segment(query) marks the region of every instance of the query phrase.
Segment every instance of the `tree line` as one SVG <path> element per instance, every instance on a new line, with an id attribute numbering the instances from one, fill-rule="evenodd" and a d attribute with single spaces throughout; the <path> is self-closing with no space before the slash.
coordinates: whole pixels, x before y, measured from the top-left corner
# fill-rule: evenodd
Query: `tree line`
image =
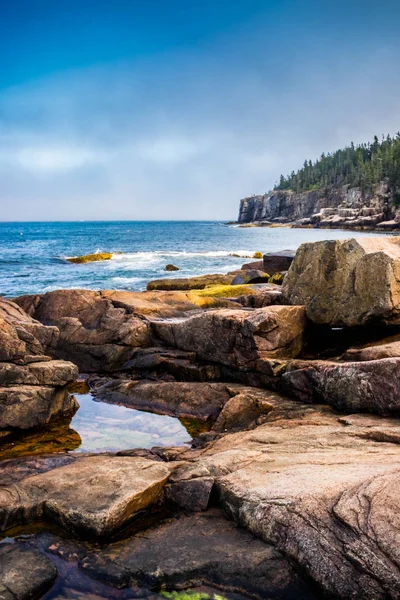
<path id="1" fill-rule="evenodd" d="M 400 132 L 393 137 L 389 136 L 382 136 L 381 142 L 376 135 L 373 142 L 356 145 L 352 142 L 349 146 L 331 153 L 321 155 L 319 159 L 314 162 L 306 160 L 302 168 L 286 177 L 282 174 L 279 181 L 275 186 L 274 190 L 285 190 L 290 189 L 297 192 L 309 191 L 341 186 L 346 184 L 352 187 L 359 187 L 365 192 L 370 191 L 375 183 L 386 181 L 393 195 L 400 201 Z"/>

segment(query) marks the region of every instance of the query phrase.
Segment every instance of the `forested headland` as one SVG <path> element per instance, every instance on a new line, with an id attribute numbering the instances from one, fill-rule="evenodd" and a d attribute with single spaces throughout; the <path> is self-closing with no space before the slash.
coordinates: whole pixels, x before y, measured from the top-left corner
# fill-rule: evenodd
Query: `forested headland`
<path id="1" fill-rule="evenodd" d="M 320 158 L 314 162 L 310 160 L 304 162 L 303 167 L 287 176 L 281 175 L 279 182 L 275 185 L 274 190 L 286 190 L 290 189 L 298 193 L 302 192 L 347 185 L 354 187 L 359 187 L 364 191 L 370 191 L 373 185 L 382 181 L 387 181 L 390 190 L 397 200 L 400 201 L 400 132 L 393 137 L 389 135 L 379 140 L 376 135 L 373 142 L 356 145 L 352 143 L 348 146 L 332 153 L 322 154 Z"/>

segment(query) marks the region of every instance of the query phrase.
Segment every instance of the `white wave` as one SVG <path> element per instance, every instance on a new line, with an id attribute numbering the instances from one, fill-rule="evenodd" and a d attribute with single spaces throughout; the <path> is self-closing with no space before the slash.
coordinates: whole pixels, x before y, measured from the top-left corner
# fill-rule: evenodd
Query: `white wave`
<path id="1" fill-rule="evenodd" d="M 114 277 L 110 280 L 114 283 L 121 284 L 133 284 L 140 283 L 144 284 L 147 280 L 143 278 L 137 277 L 122 277 L 118 276 L 120 277 Z"/>
<path id="2" fill-rule="evenodd" d="M 190 258 L 199 257 L 208 257 L 212 258 L 227 257 L 235 257 L 251 258 L 253 254 L 247 250 L 240 250 L 220 251 L 216 251 L 198 252 L 176 251 L 148 251 L 126 252 L 112 256 L 116 261 L 124 261 L 128 259 L 154 259 L 158 260 L 163 258 L 174 257 Z"/>

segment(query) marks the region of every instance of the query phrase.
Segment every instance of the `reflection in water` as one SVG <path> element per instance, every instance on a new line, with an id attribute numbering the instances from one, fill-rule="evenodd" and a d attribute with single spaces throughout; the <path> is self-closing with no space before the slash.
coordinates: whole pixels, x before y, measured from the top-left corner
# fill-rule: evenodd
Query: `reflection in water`
<path id="1" fill-rule="evenodd" d="M 90 394 L 76 394 L 80 407 L 72 419 L 54 421 L 46 428 L 16 436 L 0 445 L 0 460 L 14 457 L 66 451 L 93 452 L 117 451 L 136 448 L 144 448 L 148 449 L 154 446 L 179 446 L 190 442 L 192 438 L 191 433 L 197 430 L 196 421 L 186 420 L 183 425 L 177 418 L 137 410 L 121 406 L 94 401 Z"/>
<path id="2" fill-rule="evenodd" d="M 67 420 L 61 420 L 53 422 L 48 428 L 38 430 L 20 435 L 7 441 L 0 446 L 0 460 L 11 458 L 50 453 L 68 451 L 73 451 L 81 445 L 81 438 L 78 432 L 70 428 L 71 417 Z"/>
<path id="3" fill-rule="evenodd" d="M 79 451 L 97 452 L 102 451 L 115 451 L 134 448 L 150 448 L 154 446 L 173 446 L 182 445 L 191 441 L 191 437 L 185 428 L 177 418 L 145 412 L 121 406 L 94 401 L 89 394 L 76 396 L 80 406 L 71 423 L 71 427 L 79 432 L 82 442 Z"/>

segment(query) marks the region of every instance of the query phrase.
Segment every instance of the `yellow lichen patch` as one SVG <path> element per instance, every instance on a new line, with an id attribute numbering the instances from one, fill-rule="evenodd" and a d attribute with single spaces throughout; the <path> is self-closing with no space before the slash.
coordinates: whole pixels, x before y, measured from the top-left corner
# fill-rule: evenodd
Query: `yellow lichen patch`
<path id="1" fill-rule="evenodd" d="M 245 284 L 243 285 L 213 285 L 201 290 L 195 292 L 191 292 L 191 296 L 201 297 L 216 298 L 236 298 L 236 297 L 253 293 L 251 286 Z"/>
<path id="2" fill-rule="evenodd" d="M 262 259 L 263 257 L 263 253 L 259 251 L 258 251 L 254 253 L 253 256 L 254 259 Z"/>
<path id="3" fill-rule="evenodd" d="M 92 262 L 108 260 L 112 259 L 113 254 L 105 252 L 99 252 L 99 253 L 84 255 L 76 257 L 70 257 L 66 259 L 69 262 L 77 264 L 80 264 Z"/>
<path id="4" fill-rule="evenodd" d="M 272 284 L 282 285 L 285 274 L 281 273 L 282 272 L 278 272 L 274 274 L 268 279 L 268 283 L 274 283 Z"/>

